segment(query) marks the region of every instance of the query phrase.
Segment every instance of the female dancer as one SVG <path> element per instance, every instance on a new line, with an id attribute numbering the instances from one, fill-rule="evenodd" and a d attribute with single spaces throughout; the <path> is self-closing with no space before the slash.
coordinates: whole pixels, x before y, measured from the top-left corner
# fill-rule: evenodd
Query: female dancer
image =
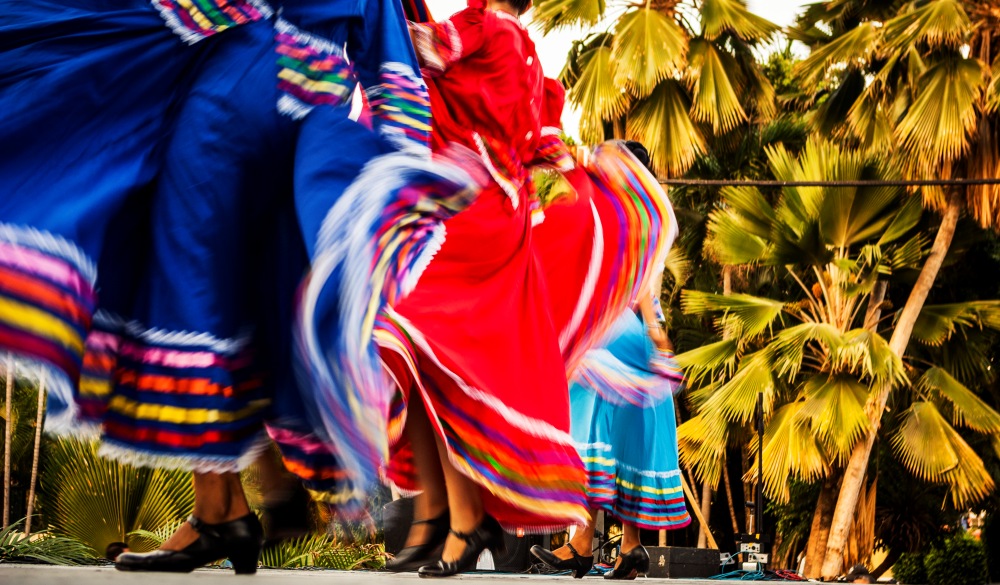
<path id="1" fill-rule="evenodd" d="M 453 141 L 476 151 L 491 180 L 469 208 L 450 219 L 434 235 L 440 249 L 413 266 L 423 271 L 416 284 L 378 306 L 384 310 L 358 322 L 377 321 L 376 340 L 393 384 L 365 393 L 381 381 L 378 359 L 323 359 L 327 355 L 346 356 L 359 351 L 353 340 L 333 340 L 335 352 L 322 348 L 323 282 L 318 276 L 306 294 L 302 340 L 313 376 L 318 409 L 325 404 L 374 405 L 371 412 L 387 415 L 390 456 L 386 476 L 405 491 L 421 490 L 407 547 L 389 566 L 390 570 L 418 570 L 422 576 L 448 576 L 470 568 L 484 548 L 499 545 L 503 527 L 544 530 L 586 521 L 582 465 L 570 439 L 566 356 L 576 355 L 611 325 L 600 309 L 609 305 L 614 313 L 632 302 L 664 248 L 661 233 L 665 199 L 624 197 L 622 179 L 638 167 L 633 158 L 612 146 L 602 150 L 581 184 L 587 186 L 565 216 L 586 220 L 561 224 L 564 238 L 577 244 L 564 281 L 547 281 L 531 227 L 532 187 L 528 165 L 542 160 L 571 173 L 572 159 L 553 133 L 545 131 L 546 86 L 532 42 L 516 18 L 529 4 L 525 1 L 475 3 L 443 23 L 410 25 L 429 88 L 434 119 L 432 141 L 436 150 Z M 554 311 L 550 299 L 564 292 L 581 298 L 566 311 Z M 335 419 L 336 408 L 324 424 L 329 433 L 360 427 Z M 648 175 L 628 185 L 648 193 Z M 376 436 L 349 444 L 385 446 Z M 374 466 L 361 452 L 353 461 Z M 634 254 L 629 263 L 620 261 L 626 250 Z M 354 372 L 350 364 L 366 365 Z"/>
<path id="2" fill-rule="evenodd" d="M 629 310 L 622 312 L 600 348 L 589 350 L 582 362 L 570 391 L 573 437 L 587 470 L 587 498 L 593 513 L 590 522 L 576 530 L 570 542 L 553 552 L 535 545 L 530 551 L 535 557 L 553 568 L 573 571 L 576 578 L 586 576 L 593 564 L 593 556 L 578 552 L 591 550 L 595 529 L 594 513 L 603 509 L 623 521 L 623 534 L 619 558 L 613 570 L 605 574 L 606 579 L 630 579 L 648 570 L 649 557 L 639 540 L 639 528 L 657 530 L 681 528 L 691 523 L 682 496 L 677 450 L 676 427 L 672 397 L 683 382 L 683 375 L 673 357 L 673 347 L 661 327 L 658 293 L 642 295 L 639 302 L 640 316 Z M 648 165 L 648 156 L 639 143 L 628 143 L 629 149 Z M 676 234 L 676 223 L 671 221 L 672 236 Z"/>
<path id="3" fill-rule="evenodd" d="M 30 278 L 3 282 L 0 315 L 21 328 L 2 340 L 23 358 L 51 369 L 53 408 L 49 419 L 59 430 L 88 425 L 103 432 L 103 453 L 133 463 L 194 470 L 196 501 L 193 517 L 155 553 L 120 555 L 119 569 L 187 571 L 228 554 L 237 572 L 255 571 L 261 528 L 247 508 L 237 473 L 265 447 L 264 417 L 273 416 L 272 436 L 293 460 L 298 456 L 328 466 L 308 479 L 334 489 L 333 498 L 355 498 L 352 480 L 337 473 L 321 439 L 306 432 L 304 409 L 289 392 L 280 392 L 276 412 L 269 412 L 274 387 L 291 388 L 284 363 L 291 352 L 290 327 L 293 291 L 309 250 L 320 232 L 312 217 L 330 208 L 369 160 L 398 151 L 416 152 L 394 162 L 417 180 L 434 185 L 436 164 L 426 157 L 429 109 L 399 6 L 392 0 L 343 1 L 299 0 L 284 7 L 279 19 L 263 2 L 176 3 L 158 0 L 141 8 L 120 0 L 80 8 L 75 0 L 34 0 L 5 13 L 0 34 L 7 55 L 0 102 L 17 105 L 21 90 L 62 89 L 70 143 L 30 136 L 31 108 L 16 108 L 3 127 L 4 136 L 32 138 L 23 145 L 33 166 L 3 175 L 15 194 L 0 207 L 6 229 L 0 261 Z M 227 19 L 240 26 L 194 59 L 162 49 L 163 34 L 194 42 L 221 29 Z M 351 95 L 359 79 L 368 89 L 379 139 L 349 117 Z M 142 238 L 131 240 L 110 228 L 145 222 L 152 205 L 148 260 Z M 426 196 L 411 214 L 432 224 L 438 199 Z M 378 216 L 352 218 L 351 228 L 366 234 L 381 227 Z M 132 210 L 126 200 L 149 186 L 151 193 Z M 368 184 L 365 190 L 389 201 L 394 193 Z M 455 189 L 462 190 L 469 176 L 454 169 Z M 44 152 L 55 169 L 46 174 L 37 165 Z M 101 311 L 94 315 L 96 283 L 101 284 Z M 125 60 L 124 72 L 108 70 L 115 57 Z M 162 154 L 157 151 L 167 130 L 173 130 Z M 114 85 L 133 76 L 138 88 Z M 69 50 L 87 59 L 58 59 Z M 351 144 L 350 150 L 335 148 L 337 140 Z M 109 99 L 95 104 L 90 91 Z M 89 83 L 82 91 L 72 84 L 81 79 Z M 66 203 L 66 191 L 83 195 Z M 351 45 L 350 62 L 342 49 Z"/>

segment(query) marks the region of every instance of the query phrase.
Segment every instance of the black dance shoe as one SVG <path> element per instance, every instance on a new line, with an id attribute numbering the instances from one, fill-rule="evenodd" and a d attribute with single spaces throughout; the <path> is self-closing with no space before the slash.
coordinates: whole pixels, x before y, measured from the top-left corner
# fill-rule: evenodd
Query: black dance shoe
<path id="1" fill-rule="evenodd" d="M 497 552 L 502 552 L 505 546 L 503 537 L 504 532 L 500 525 L 493 517 L 486 515 L 481 523 L 472 532 L 462 533 L 452 530 L 448 532 L 465 541 L 466 546 L 459 559 L 451 562 L 446 562 L 442 559 L 419 568 L 418 573 L 420 577 L 447 577 L 474 569 L 478 558 L 483 551 L 488 548 Z"/>
<path id="2" fill-rule="evenodd" d="M 620 561 L 618 565 L 604 575 L 604 579 L 619 580 L 629 580 L 634 579 L 639 574 L 644 574 L 648 573 L 650 560 L 646 549 L 641 545 L 634 548 L 627 553 L 619 555 Z"/>
<path id="3" fill-rule="evenodd" d="M 425 543 L 404 548 L 390 560 L 386 562 L 385 569 L 391 572 L 411 572 L 431 563 L 440 556 L 441 550 L 449 532 L 450 518 L 450 511 L 446 510 L 436 518 L 414 521 L 413 524 L 429 524 L 431 528 L 430 536 Z"/>
<path id="4" fill-rule="evenodd" d="M 556 556 L 553 552 L 538 545 L 532 546 L 529 552 L 537 559 L 551 568 L 563 571 L 574 571 L 574 578 L 580 579 L 590 572 L 593 566 L 594 560 L 593 556 L 586 557 L 579 555 L 577 551 L 571 544 L 567 543 L 567 545 L 573 557 L 569 559 L 562 559 Z"/>
<path id="5" fill-rule="evenodd" d="M 123 553 L 116 558 L 116 569 L 125 571 L 190 572 L 209 563 L 228 557 L 237 574 L 252 574 L 256 572 L 258 560 L 263 540 L 263 530 L 256 516 L 252 513 L 232 521 L 216 524 L 208 524 L 193 516 L 189 516 L 188 523 L 200 534 L 196 541 L 179 551 L 158 550 L 146 553 Z"/>
<path id="6" fill-rule="evenodd" d="M 300 483 L 296 482 L 294 488 L 286 491 L 274 501 L 265 503 L 262 509 L 262 517 L 266 539 L 264 543 L 264 548 L 270 548 L 285 540 L 301 537 L 312 533 L 310 514 L 311 496 Z"/>

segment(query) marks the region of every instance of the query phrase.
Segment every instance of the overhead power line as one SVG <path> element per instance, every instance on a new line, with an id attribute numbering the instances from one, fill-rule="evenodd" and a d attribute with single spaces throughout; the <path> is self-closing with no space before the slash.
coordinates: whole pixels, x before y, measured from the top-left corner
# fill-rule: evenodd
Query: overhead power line
<path id="1" fill-rule="evenodd" d="M 777 187 L 863 187 L 882 186 L 905 187 L 940 186 L 959 186 L 1000 185 L 1000 179 L 949 179 L 927 180 L 842 180 L 806 181 L 749 180 L 662 179 L 658 181 L 662 184 L 670 186 L 724 187 L 729 186 Z"/>

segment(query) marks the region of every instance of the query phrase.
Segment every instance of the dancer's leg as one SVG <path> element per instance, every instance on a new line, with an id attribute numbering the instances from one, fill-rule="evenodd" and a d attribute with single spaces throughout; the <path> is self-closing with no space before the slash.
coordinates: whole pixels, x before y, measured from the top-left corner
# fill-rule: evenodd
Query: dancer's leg
<path id="1" fill-rule="evenodd" d="M 438 447 L 435 439 L 436 435 L 432 428 L 422 399 L 418 391 L 411 390 L 407 414 L 406 433 L 412 447 L 415 467 L 422 492 L 414 501 L 414 520 L 425 520 L 438 517 L 448 508 L 449 504 L 444 475 L 438 453 Z M 414 546 L 424 543 L 430 538 L 433 526 L 427 523 L 412 524 L 405 546 Z"/>
<path id="2" fill-rule="evenodd" d="M 442 439 L 435 433 L 435 438 L 446 485 L 448 506 L 450 510 L 451 528 L 454 532 L 466 533 L 471 532 L 481 524 L 484 518 L 483 505 L 478 485 L 453 466 L 448 457 L 447 449 Z M 465 550 L 467 543 L 453 534 L 449 534 L 442 556 L 442 560 L 447 563 L 457 561 Z"/>
<path id="3" fill-rule="evenodd" d="M 624 522 L 623 527 L 623 534 L 620 549 L 622 553 L 626 553 L 640 546 L 641 546 L 639 528 L 633 525 Z"/>
<path id="4" fill-rule="evenodd" d="M 207 474 L 196 473 L 193 480 L 195 493 L 194 516 L 209 524 L 216 524 L 230 521 L 247 515 L 250 511 L 237 473 Z M 190 524 L 184 523 L 170 538 L 161 545 L 162 550 L 180 550 L 197 540 L 198 534 Z"/>
<path id="5" fill-rule="evenodd" d="M 572 537 L 568 542 L 576 551 L 581 556 L 587 557 L 592 556 L 593 545 L 593 541 L 596 530 L 596 519 L 598 511 L 592 509 L 590 512 L 590 520 L 585 526 L 577 526 Z M 566 560 L 573 558 L 573 554 L 568 546 L 563 546 L 553 551 L 558 558 Z"/>

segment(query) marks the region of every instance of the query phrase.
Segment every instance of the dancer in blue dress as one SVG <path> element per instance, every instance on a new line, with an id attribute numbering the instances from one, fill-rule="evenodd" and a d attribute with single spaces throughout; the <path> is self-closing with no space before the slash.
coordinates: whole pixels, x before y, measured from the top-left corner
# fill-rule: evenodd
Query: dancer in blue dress
<path id="1" fill-rule="evenodd" d="M 563 570 L 572 570 L 578 579 L 586 575 L 594 564 L 591 549 L 594 536 L 596 512 L 602 509 L 623 522 L 623 535 L 618 564 L 604 576 L 608 579 L 632 579 L 648 570 L 649 557 L 639 540 L 639 529 L 660 530 L 681 528 L 691 523 L 682 491 L 673 396 L 683 385 L 683 373 L 673 356 L 673 348 L 662 327 L 663 316 L 658 301 L 662 273 L 655 281 L 656 292 L 641 295 L 638 305 L 639 313 L 629 310 L 623 312 L 598 348 L 589 350 L 576 372 L 570 391 L 572 435 L 587 472 L 587 498 L 593 513 L 590 524 L 578 528 L 566 546 L 552 551 L 535 546 L 531 550 L 532 554 L 547 565 Z M 648 156 L 639 143 L 625 143 L 641 161 L 648 165 Z M 677 236 L 677 226 L 671 212 L 670 240 Z"/>

